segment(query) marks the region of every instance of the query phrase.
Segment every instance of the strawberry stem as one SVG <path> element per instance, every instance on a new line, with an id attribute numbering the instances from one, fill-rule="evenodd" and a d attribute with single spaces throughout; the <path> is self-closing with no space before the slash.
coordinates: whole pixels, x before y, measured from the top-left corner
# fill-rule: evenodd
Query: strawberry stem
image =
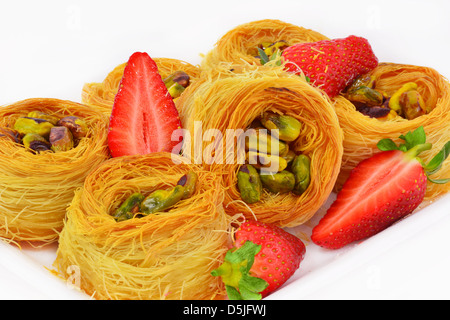
<path id="1" fill-rule="evenodd" d="M 262 246 L 254 244 L 250 241 L 246 241 L 239 249 L 233 248 L 226 253 L 223 264 L 211 272 L 211 275 L 216 276 L 220 276 L 226 287 L 227 293 L 230 300 L 260 300 L 262 297 L 260 293 L 269 285 L 265 280 L 250 275 L 250 270 L 253 264 L 255 256 L 260 250 Z"/>
<path id="2" fill-rule="evenodd" d="M 405 153 L 406 160 L 411 160 L 416 159 L 423 166 L 429 182 L 440 184 L 444 184 L 450 182 L 450 178 L 444 179 L 431 179 L 429 176 L 439 171 L 445 161 L 450 154 L 450 141 L 447 142 L 439 153 L 427 164 L 420 158 L 418 156 L 421 152 L 429 150 L 433 147 L 431 143 L 426 143 L 426 134 L 423 125 L 415 130 L 399 137 L 401 139 L 406 141 L 398 146 L 392 139 L 383 139 L 378 142 L 377 147 L 382 151 L 399 150 Z"/>
<path id="3" fill-rule="evenodd" d="M 416 158 L 418 155 L 424 151 L 431 150 L 432 146 L 432 144 L 430 143 L 422 143 L 424 144 L 420 144 L 413 147 L 407 151 L 405 153 L 406 158 L 411 160 Z"/>

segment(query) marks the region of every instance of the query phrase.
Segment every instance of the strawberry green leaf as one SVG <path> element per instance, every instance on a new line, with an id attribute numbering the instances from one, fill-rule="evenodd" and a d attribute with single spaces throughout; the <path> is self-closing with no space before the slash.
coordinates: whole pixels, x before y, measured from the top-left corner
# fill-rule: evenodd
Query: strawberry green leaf
<path id="1" fill-rule="evenodd" d="M 262 295 L 245 287 L 241 287 L 243 288 L 240 288 L 241 298 L 240 300 L 260 300 L 262 299 Z M 231 297 L 230 300 L 232 300 Z"/>
<path id="2" fill-rule="evenodd" d="M 228 286 L 225 286 L 228 298 L 231 300 L 244 300 L 240 293 L 239 292 L 235 287 L 230 286 L 226 285 Z"/>
<path id="3" fill-rule="evenodd" d="M 261 300 L 262 296 L 259 292 L 262 292 L 269 285 L 265 280 L 255 277 L 253 277 L 247 274 L 243 274 L 243 275 L 239 283 L 239 290 L 244 300 Z"/>
<path id="4" fill-rule="evenodd" d="M 408 150 L 407 146 L 405 144 L 401 144 L 399 147 L 399 151 L 400 150 L 404 152 L 407 152 Z"/>
<path id="5" fill-rule="evenodd" d="M 227 295 L 230 300 L 262 300 L 262 295 L 258 292 L 262 292 L 268 285 L 266 281 L 262 279 L 243 274 L 243 276 L 239 283 L 239 291 L 237 288 L 230 286 L 226 286 Z"/>
<path id="6" fill-rule="evenodd" d="M 449 182 L 450 182 L 450 178 L 446 179 L 433 179 L 429 177 L 427 177 L 428 181 L 429 181 L 436 184 L 445 184 Z"/>
<path id="7" fill-rule="evenodd" d="M 265 51 L 258 47 L 257 49 L 258 49 L 260 60 L 262 65 L 263 65 L 270 61 L 270 60 L 266 53 L 265 52 Z"/>
<path id="8" fill-rule="evenodd" d="M 264 280 L 256 277 L 250 276 L 249 272 L 254 262 L 255 256 L 261 249 L 261 245 L 257 245 L 250 241 L 246 241 L 240 248 L 229 250 L 226 254 L 223 264 L 211 272 L 211 276 L 220 276 L 226 287 L 227 293 L 230 300 L 260 300 L 262 296 L 260 294 L 269 284 Z"/>
<path id="9" fill-rule="evenodd" d="M 405 152 L 415 147 L 426 143 L 426 135 L 423 127 L 421 126 L 415 130 L 399 137 L 401 139 L 405 141 L 405 143 L 400 144 L 397 146 L 395 142 L 391 139 L 383 139 L 378 142 L 377 147 L 382 151 L 399 150 Z"/>
<path id="10" fill-rule="evenodd" d="M 426 142 L 426 135 L 423 126 L 421 126 L 415 130 L 404 135 L 401 135 L 399 138 L 405 141 L 405 145 L 407 151 L 414 147 L 421 144 L 425 144 Z"/>
<path id="11" fill-rule="evenodd" d="M 383 139 L 378 142 L 377 146 L 379 150 L 383 151 L 398 150 L 399 148 L 392 139 Z"/>
<path id="12" fill-rule="evenodd" d="M 271 54 L 270 61 L 276 60 L 275 65 L 280 66 L 282 62 L 281 59 L 281 52 L 279 50 L 275 51 L 272 55 Z"/>
<path id="13" fill-rule="evenodd" d="M 440 152 L 426 165 L 424 167 L 425 170 L 428 175 L 431 175 L 437 172 L 441 168 L 443 163 L 447 158 L 450 154 L 450 141 L 448 141 L 444 146 Z"/>
<path id="14" fill-rule="evenodd" d="M 406 152 L 405 153 L 405 157 L 409 158 L 410 159 L 415 159 L 419 160 L 418 155 L 423 152 L 432 149 L 432 144 L 430 143 L 422 143 L 424 144 L 419 144 L 411 148 Z"/>

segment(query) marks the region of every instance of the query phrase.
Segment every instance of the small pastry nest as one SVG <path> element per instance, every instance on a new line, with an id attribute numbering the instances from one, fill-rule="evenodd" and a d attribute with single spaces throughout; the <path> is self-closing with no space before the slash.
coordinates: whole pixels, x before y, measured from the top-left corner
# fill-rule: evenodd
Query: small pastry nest
<path id="1" fill-rule="evenodd" d="M 211 75 L 200 80 L 193 86 L 188 88 L 186 93 L 176 101 L 184 127 L 190 133 L 190 147 L 185 143 L 183 152 L 192 162 L 201 163 L 208 169 L 217 172 L 221 177 L 225 193 L 224 208 L 229 215 L 242 214 L 247 218 L 275 224 L 282 227 L 292 227 L 303 223 L 310 219 L 329 197 L 334 186 L 340 167 L 343 149 L 342 144 L 343 135 L 334 110 L 328 98 L 307 83 L 303 78 L 283 72 L 280 68 L 271 68 L 257 67 L 247 72 L 235 74 L 231 72 L 227 74 Z M 237 173 L 241 165 L 238 160 L 237 141 L 233 146 L 234 154 L 224 142 L 228 139 L 227 130 L 245 130 L 266 111 L 292 116 L 302 123 L 300 135 L 292 147 L 294 151 L 305 154 L 311 158 L 311 182 L 306 192 L 299 196 L 292 193 L 280 194 L 265 193 L 260 202 L 249 204 L 242 201 L 237 185 Z M 222 133 L 224 139 L 216 138 L 198 143 L 198 125 L 205 135 L 209 129 L 216 130 Z M 216 153 L 223 148 L 224 159 Z M 212 153 L 212 159 L 208 158 Z M 234 158 L 230 158 L 233 153 Z"/>
<path id="2" fill-rule="evenodd" d="M 219 266 L 230 243 L 229 229 L 231 218 L 224 213 L 222 205 L 223 197 L 223 190 L 216 175 L 196 165 L 187 164 L 184 158 L 171 153 L 153 153 L 145 156 L 130 156 L 111 159 L 100 166 L 87 177 L 83 187 L 76 194 L 68 210 L 68 218 L 60 237 L 56 260 L 54 264 L 61 276 L 66 279 L 73 278 L 73 266 L 78 269 L 80 289 L 97 299 L 130 300 L 142 299 L 146 300 L 165 299 L 173 300 L 184 299 L 223 299 L 226 293 L 219 277 L 213 277 L 210 272 Z M 149 193 L 156 189 L 166 189 L 174 186 L 187 171 L 194 171 L 198 176 L 195 191 L 191 197 L 181 201 L 167 211 L 118 222 L 113 218 L 112 214 L 126 198 L 135 192 Z"/>
<path id="3" fill-rule="evenodd" d="M 56 241 L 62 228 L 67 207 L 72 200 L 75 190 L 82 186 L 85 178 L 90 170 L 109 158 L 109 153 L 107 145 L 107 133 L 108 119 L 101 113 L 81 104 L 69 101 L 54 99 L 37 98 L 25 100 L 0 108 L 0 128 L 13 128 L 17 118 L 25 116 L 31 111 L 41 111 L 58 117 L 73 116 L 81 117 L 86 121 L 88 128 L 87 136 L 81 139 L 73 149 L 58 153 L 48 152 L 34 153 L 5 136 L 0 136 L 0 237 L 16 242 L 49 243 Z"/>

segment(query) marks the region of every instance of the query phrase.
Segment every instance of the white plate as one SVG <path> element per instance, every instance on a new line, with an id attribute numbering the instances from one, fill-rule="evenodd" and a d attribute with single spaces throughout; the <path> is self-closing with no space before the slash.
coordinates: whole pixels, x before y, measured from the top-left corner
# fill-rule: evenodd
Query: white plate
<path id="1" fill-rule="evenodd" d="M 81 87 L 86 82 L 101 82 L 114 67 L 123 62 L 135 51 L 146 51 L 153 57 L 168 57 L 181 59 L 197 65 L 201 60 L 200 53 L 207 53 L 220 36 L 237 25 L 259 19 L 274 18 L 316 30 L 333 39 L 353 34 L 367 37 L 380 61 L 430 66 L 450 78 L 450 63 L 448 57 L 450 50 L 450 2 L 445 0 L 414 1 L 398 0 L 382 0 L 366 3 L 354 0 L 334 1 L 263 0 L 253 1 L 231 0 L 225 2 L 173 0 L 169 3 L 139 0 L 117 1 L 28 0 L 7 2 L 0 12 L 0 105 L 35 97 L 48 97 L 81 101 Z M 307 254 L 299 270 L 282 289 L 271 295 L 268 299 L 343 299 L 450 298 L 450 263 L 448 231 L 450 227 L 450 195 L 440 200 L 359 245 L 352 245 L 338 251 L 328 251 L 311 244 L 307 244 Z M 55 254 L 55 245 L 38 251 L 26 247 L 21 251 L 14 247 L 0 242 L 0 299 L 90 299 L 50 273 Z M 310 233 L 307 225 L 289 231 Z M 314 218 L 319 219 L 323 210 Z"/>
<path id="2" fill-rule="evenodd" d="M 336 196 L 332 195 L 326 205 L 322 207 L 311 221 L 304 225 L 287 230 L 303 239 L 307 248 L 305 259 L 295 274 L 282 288 L 265 299 L 271 300 L 290 299 L 384 299 L 398 298 L 447 299 L 450 295 L 447 288 L 450 283 L 450 275 L 429 273 L 435 269 L 434 263 L 439 260 L 432 253 L 430 262 L 423 259 L 423 249 L 427 247 L 431 233 L 449 226 L 450 222 L 450 194 L 438 201 L 416 212 L 369 239 L 338 250 L 328 250 L 320 248 L 308 241 L 312 228 L 323 215 Z M 56 253 L 56 244 L 39 249 L 28 247 L 20 249 L 0 241 L 0 284 L 1 282 L 0 299 L 90 299 L 90 297 L 79 291 L 50 272 Z M 441 281 L 440 286 L 435 283 L 426 284 L 431 291 L 417 291 L 417 283 L 425 274 L 429 281 Z M 409 259 L 415 264 L 406 270 L 397 270 L 404 266 L 405 262 L 398 259 Z M 397 277 L 403 277 L 401 288 L 396 287 L 395 281 L 399 282 Z M 450 261 L 447 254 L 444 258 L 445 267 Z M 418 247 L 411 252 L 411 245 L 410 241 Z M 395 266 L 395 262 L 400 262 L 401 266 Z"/>

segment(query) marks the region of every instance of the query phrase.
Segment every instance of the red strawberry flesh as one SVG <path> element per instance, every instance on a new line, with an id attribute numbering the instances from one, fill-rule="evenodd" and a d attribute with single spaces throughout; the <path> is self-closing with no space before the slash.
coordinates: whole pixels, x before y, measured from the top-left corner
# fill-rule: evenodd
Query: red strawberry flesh
<path id="1" fill-rule="evenodd" d="M 130 58 L 125 69 L 114 103 L 111 115 L 108 137 L 109 148 L 113 157 L 128 155 L 139 155 L 162 151 L 171 152 L 179 142 L 171 140 L 172 132 L 181 127 L 181 124 L 177 110 L 158 71 L 157 65 L 147 53 L 136 52 Z"/>
<path id="2" fill-rule="evenodd" d="M 388 227 L 399 219 L 411 213 L 423 200 L 426 188 L 427 178 L 420 162 L 416 159 L 410 159 L 406 157 L 404 152 L 398 150 L 379 152 L 369 159 L 363 161 L 355 168 L 339 193 L 336 200 L 319 223 L 313 230 L 312 238 L 313 242 L 321 246 L 332 249 L 340 248 L 354 241 L 363 239 L 373 235 Z"/>

